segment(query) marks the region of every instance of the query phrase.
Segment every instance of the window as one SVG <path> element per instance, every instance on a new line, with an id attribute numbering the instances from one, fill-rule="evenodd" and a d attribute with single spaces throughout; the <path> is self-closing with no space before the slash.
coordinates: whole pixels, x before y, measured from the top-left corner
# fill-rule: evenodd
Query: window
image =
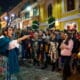
<path id="1" fill-rule="evenodd" d="M 67 11 L 70 11 L 75 9 L 75 0 L 67 0 Z"/>
<path id="2" fill-rule="evenodd" d="M 50 3 L 48 6 L 48 17 L 52 16 L 52 5 Z"/>
<path id="3" fill-rule="evenodd" d="M 79 9 L 80 7 L 80 0 L 79 1 Z"/>
<path id="4" fill-rule="evenodd" d="M 25 13 L 25 18 L 30 18 L 30 13 L 28 12 Z"/>
<path id="5" fill-rule="evenodd" d="M 22 9 L 22 10 L 26 9 L 26 7 L 30 6 L 30 1 L 28 0 L 24 5 Z"/>
<path id="6" fill-rule="evenodd" d="M 37 2 L 37 0 L 33 0 L 33 2 Z"/>
<path id="7" fill-rule="evenodd" d="M 39 10 L 36 6 L 34 9 L 33 7 L 33 16 L 38 16 L 39 14 Z"/>

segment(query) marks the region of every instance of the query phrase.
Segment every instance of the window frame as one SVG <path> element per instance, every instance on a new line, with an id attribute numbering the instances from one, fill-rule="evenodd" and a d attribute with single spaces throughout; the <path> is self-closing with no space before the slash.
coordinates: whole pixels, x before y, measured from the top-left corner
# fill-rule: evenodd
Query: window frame
<path id="1" fill-rule="evenodd" d="M 53 11 L 53 7 L 51 3 L 49 5 L 48 3 L 47 9 L 48 13 L 47 11 L 48 15 L 48 17 L 52 16 L 52 10 L 50 14 L 49 12 L 49 8 L 50 6 Z"/>
<path id="2" fill-rule="evenodd" d="M 39 15 L 39 8 L 37 6 L 33 8 L 33 16 L 40 16 Z M 34 9 L 38 10 L 35 12 L 37 12 L 36 15 L 34 13 Z"/>
<path id="3" fill-rule="evenodd" d="M 66 10 L 67 12 L 72 11 L 76 9 L 76 4 L 75 4 L 75 0 L 74 0 L 74 3 L 71 2 L 71 4 L 74 4 L 72 6 L 74 6 L 74 7 L 71 7 L 71 6 L 69 2 L 70 0 L 66 0 Z M 70 7 L 70 8 L 69 8 Z M 70 8 L 71 8 L 71 9 Z"/>
<path id="4" fill-rule="evenodd" d="M 27 12 L 25 14 L 25 19 L 30 18 L 30 12 Z M 28 17 L 27 18 L 27 13 L 28 13 Z"/>
<path id="5" fill-rule="evenodd" d="M 66 5 L 67 1 L 68 0 L 62 0 L 62 13 L 69 13 L 80 9 L 79 6 L 80 5 L 79 0 L 74 0 L 74 10 L 67 11 L 67 3 Z"/>

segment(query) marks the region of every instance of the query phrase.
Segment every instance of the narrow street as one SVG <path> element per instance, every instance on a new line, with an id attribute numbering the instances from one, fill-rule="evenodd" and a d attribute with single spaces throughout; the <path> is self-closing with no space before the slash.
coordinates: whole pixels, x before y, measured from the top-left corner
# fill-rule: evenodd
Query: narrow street
<path id="1" fill-rule="evenodd" d="M 54 71 L 53 73 L 51 70 L 51 66 L 50 66 L 46 69 L 43 70 L 38 67 L 36 67 L 31 64 L 27 65 L 25 66 L 27 67 L 21 67 L 21 73 L 20 73 L 23 78 L 23 80 L 62 80 L 62 73 L 60 72 Z M 73 74 L 68 80 L 80 80 L 80 73 L 75 73 L 77 74 Z"/>
<path id="2" fill-rule="evenodd" d="M 59 73 L 56 72 L 46 71 L 47 70 L 35 69 L 35 68 L 22 68 L 21 75 L 23 77 L 23 80 L 61 80 L 61 77 Z M 23 76 L 24 76 L 24 77 Z"/>
<path id="3" fill-rule="evenodd" d="M 54 71 L 53 73 L 51 70 L 51 66 L 50 66 L 46 69 L 43 70 L 38 67 L 36 67 L 31 64 L 27 64 L 26 67 L 21 67 L 21 72 L 20 73 L 22 77 L 23 80 L 62 80 L 62 73 L 60 72 Z M 75 73 L 77 74 L 73 74 L 68 80 L 80 80 L 80 73 Z"/>
<path id="4" fill-rule="evenodd" d="M 80 0 L 0 0 L 0 80 L 80 80 Z"/>
<path id="5" fill-rule="evenodd" d="M 62 80 L 62 73 L 57 71 L 52 72 L 51 70 L 51 66 L 47 66 L 49 67 L 43 70 L 39 68 L 41 67 L 37 66 L 33 66 L 32 64 L 28 63 L 24 65 L 21 65 L 20 70 L 20 77 L 22 77 L 22 80 Z M 78 73 L 79 74 L 75 74 L 71 76 L 68 80 L 80 80 L 80 74 Z M 2 76 L 0 76 L 0 80 L 4 80 L 4 77 Z"/>
<path id="6" fill-rule="evenodd" d="M 52 72 L 51 70 L 51 66 L 47 66 L 49 67 L 43 70 L 39 68 L 41 67 L 39 66 L 33 66 L 33 64 L 31 64 L 27 63 L 27 64 L 22 66 L 21 68 L 21 72 L 20 73 L 23 79 L 24 80 L 61 80 L 61 74 L 58 72 Z"/>

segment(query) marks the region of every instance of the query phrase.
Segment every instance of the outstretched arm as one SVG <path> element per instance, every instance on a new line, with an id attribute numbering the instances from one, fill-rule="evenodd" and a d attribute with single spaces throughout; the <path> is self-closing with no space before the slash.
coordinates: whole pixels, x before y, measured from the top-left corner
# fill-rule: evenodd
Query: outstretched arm
<path id="1" fill-rule="evenodd" d="M 27 39 L 31 36 L 29 35 L 25 35 L 22 37 L 17 39 L 17 41 L 18 43 L 22 41 L 23 40 Z"/>

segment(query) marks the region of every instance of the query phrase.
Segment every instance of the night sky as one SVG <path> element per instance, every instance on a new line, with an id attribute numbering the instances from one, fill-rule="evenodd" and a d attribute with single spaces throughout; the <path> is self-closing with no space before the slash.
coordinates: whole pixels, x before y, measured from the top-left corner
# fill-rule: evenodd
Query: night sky
<path id="1" fill-rule="evenodd" d="M 2 7 L 2 11 L 1 9 L 2 13 L 6 11 L 8 11 L 15 7 L 18 3 L 22 1 L 23 0 L 0 0 L 0 7 Z"/>

